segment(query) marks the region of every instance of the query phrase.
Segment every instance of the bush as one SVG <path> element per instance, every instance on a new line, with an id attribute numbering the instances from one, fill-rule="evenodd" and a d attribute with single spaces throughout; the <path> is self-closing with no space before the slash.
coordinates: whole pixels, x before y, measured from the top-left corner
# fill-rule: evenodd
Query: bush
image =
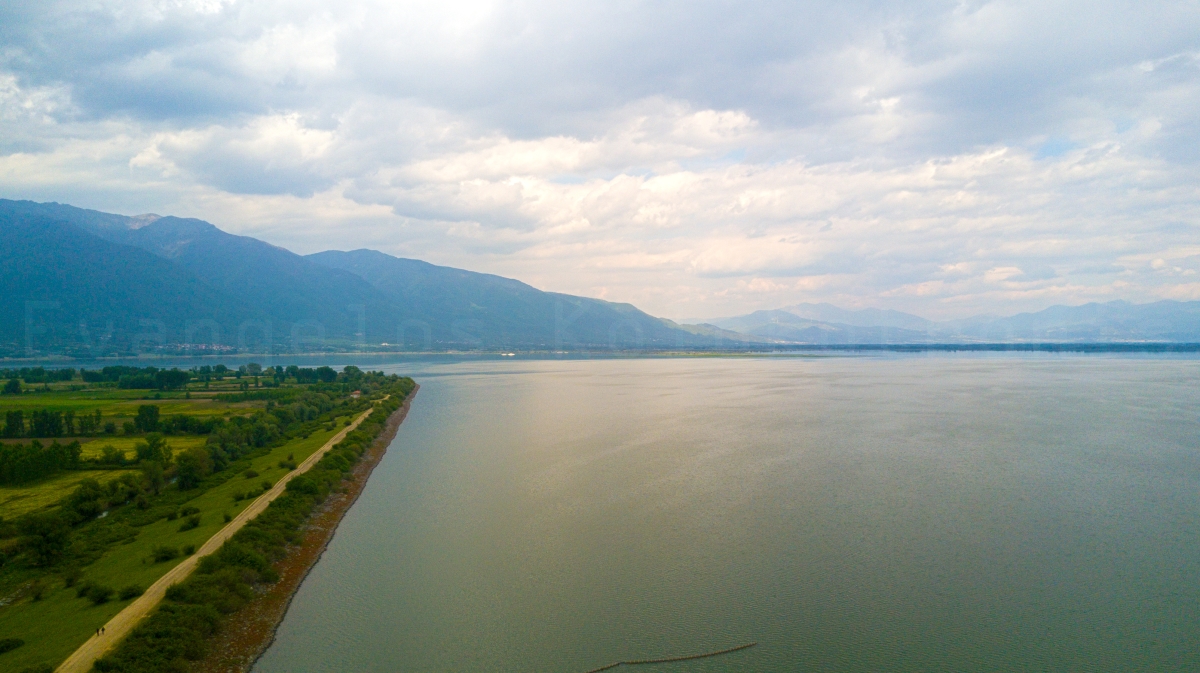
<path id="1" fill-rule="evenodd" d="M 179 511 L 182 516 L 188 516 L 201 513 L 199 509 L 193 506 L 188 506 Z"/>
<path id="2" fill-rule="evenodd" d="M 261 482 L 261 488 L 263 492 L 269 491 L 273 485 L 270 481 L 266 480 Z"/>
<path id="3" fill-rule="evenodd" d="M 179 552 L 177 548 L 161 545 L 153 547 L 152 552 L 155 563 L 162 562 L 171 560 L 179 556 Z"/>
<path id="4" fill-rule="evenodd" d="M 249 479 L 255 478 L 259 476 L 258 472 L 252 469 L 249 469 L 244 472 L 245 477 Z"/>
<path id="5" fill-rule="evenodd" d="M 48 664 L 41 664 L 25 668 L 19 673 L 53 673 L 53 667 Z"/>
<path id="6" fill-rule="evenodd" d="M 141 588 L 135 585 L 131 585 L 122 589 L 119 593 L 119 598 L 123 601 L 132 599 L 142 595 L 143 591 Z"/>
<path id="7" fill-rule="evenodd" d="M 95 605 L 99 605 L 108 602 L 114 594 L 114 590 L 110 587 L 99 585 L 93 585 L 89 590 L 87 594 L 88 599 Z"/>
<path id="8" fill-rule="evenodd" d="M 17 638 L 6 638 L 4 639 L 0 639 L 0 654 L 6 653 L 23 645 L 24 641 Z"/>
<path id="9" fill-rule="evenodd" d="M 234 502 L 238 502 L 246 498 L 245 492 L 239 491 L 235 491 L 232 496 Z"/>
<path id="10" fill-rule="evenodd" d="M 179 510 L 174 510 L 169 512 L 166 517 L 168 521 L 172 521 L 177 519 L 179 515 Z"/>
<path id="11" fill-rule="evenodd" d="M 196 550 L 196 546 L 192 544 L 188 544 L 183 546 L 183 552 L 184 556 L 190 556 L 194 554 Z"/>
<path id="12" fill-rule="evenodd" d="M 40 601 L 46 593 L 47 589 L 46 585 L 40 579 L 35 579 L 30 585 L 30 594 L 33 601 Z"/>
<path id="13" fill-rule="evenodd" d="M 290 492 L 312 495 L 319 494 L 319 488 L 315 482 L 307 476 L 301 475 L 291 480 L 287 483 L 286 490 Z"/>
<path id="14" fill-rule="evenodd" d="M 63 572 L 64 586 L 68 588 L 74 587 L 82 578 L 82 571 L 78 568 L 70 568 Z"/>
<path id="15" fill-rule="evenodd" d="M 93 585 L 89 582 L 82 582 L 77 585 L 76 590 L 76 598 L 83 598 L 87 596 L 89 592 Z"/>
<path id="16" fill-rule="evenodd" d="M 233 518 L 232 514 L 228 512 L 226 512 L 223 516 L 224 522 L 227 523 L 231 522 Z"/>

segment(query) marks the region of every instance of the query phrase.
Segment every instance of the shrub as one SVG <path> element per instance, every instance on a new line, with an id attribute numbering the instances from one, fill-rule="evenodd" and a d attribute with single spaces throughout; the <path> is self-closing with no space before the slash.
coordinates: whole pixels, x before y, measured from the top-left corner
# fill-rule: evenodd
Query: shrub
<path id="1" fill-rule="evenodd" d="M 196 550 L 196 546 L 192 544 L 188 544 L 183 546 L 183 554 L 186 556 L 190 556 L 194 554 Z"/>
<path id="2" fill-rule="evenodd" d="M 231 513 L 227 512 L 223 515 L 224 522 L 227 523 L 231 522 L 233 517 Z"/>
<path id="3" fill-rule="evenodd" d="M 255 478 L 259 476 L 258 472 L 252 469 L 249 469 L 244 472 L 245 477 L 249 479 Z"/>
<path id="4" fill-rule="evenodd" d="M 23 645 L 24 641 L 17 638 L 7 638 L 3 639 L 0 639 L 0 654 L 2 654 L 15 649 Z"/>
<path id="5" fill-rule="evenodd" d="M 261 484 L 261 488 L 263 492 L 269 491 L 273 485 L 270 481 L 264 480 Z"/>
<path id="6" fill-rule="evenodd" d="M 172 521 L 177 519 L 179 515 L 179 510 L 174 510 L 169 512 L 166 517 L 168 521 Z"/>
<path id="7" fill-rule="evenodd" d="M 201 519 L 199 515 L 191 515 L 180 525 L 179 531 L 183 532 L 197 528 L 200 524 Z"/>
<path id="8" fill-rule="evenodd" d="M 21 673 L 53 673 L 53 667 L 48 664 L 40 664 L 38 665 L 32 666 L 22 669 Z"/>
<path id="9" fill-rule="evenodd" d="M 193 506 L 189 506 L 183 508 L 179 513 L 183 516 L 188 516 L 201 513 L 199 509 Z"/>
<path id="10" fill-rule="evenodd" d="M 179 552 L 177 548 L 162 545 L 158 545 L 152 548 L 152 554 L 155 562 L 163 562 L 171 560 L 179 556 Z"/>
<path id="11" fill-rule="evenodd" d="M 40 579 L 35 579 L 30 585 L 30 594 L 33 601 L 40 601 L 46 593 L 47 589 L 46 585 Z"/>
<path id="12" fill-rule="evenodd" d="M 238 502 L 246 498 L 246 494 L 241 491 L 235 491 L 232 496 L 234 502 Z"/>
<path id="13" fill-rule="evenodd" d="M 315 482 L 307 476 L 301 475 L 291 480 L 287 483 L 286 490 L 292 492 L 313 495 L 319 493 L 319 488 Z"/>
<path id="14" fill-rule="evenodd" d="M 114 590 L 110 587 L 99 585 L 93 585 L 89 590 L 87 594 L 88 599 L 95 605 L 99 605 L 108 602 L 114 594 Z"/>
<path id="15" fill-rule="evenodd" d="M 63 573 L 64 585 L 68 588 L 74 587 L 82 578 L 82 571 L 78 568 L 69 568 Z"/>
<path id="16" fill-rule="evenodd" d="M 81 582 L 76 587 L 76 594 L 77 598 L 82 598 L 87 596 L 89 592 L 93 585 L 89 582 Z"/>
<path id="17" fill-rule="evenodd" d="M 132 599 L 142 595 L 143 591 L 141 588 L 135 585 L 131 585 L 123 588 L 119 593 L 119 598 L 123 601 Z"/>

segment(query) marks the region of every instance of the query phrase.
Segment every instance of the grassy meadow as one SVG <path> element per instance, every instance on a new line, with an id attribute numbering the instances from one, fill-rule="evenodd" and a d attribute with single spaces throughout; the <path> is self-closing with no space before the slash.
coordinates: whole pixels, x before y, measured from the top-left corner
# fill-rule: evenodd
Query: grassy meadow
<path id="1" fill-rule="evenodd" d="M 175 389 L 124 389 L 115 380 L 97 383 L 71 380 L 21 384 L 21 393 L 0 395 L 0 422 L 14 422 L 9 412 L 21 411 L 24 421 L 20 428 L 6 426 L 0 450 L 0 518 L 0 639 L 19 639 L 21 645 L 0 655 L 0 671 L 22 672 L 57 665 L 134 597 L 186 557 L 273 484 L 327 442 L 351 418 L 370 406 L 370 393 L 395 378 L 348 369 L 340 373 L 292 369 L 267 370 L 261 378 L 191 372 Z M 33 414 L 73 412 L 75 418 L 100 411 L 101 423 L 82 435 L 76 422 L 66 421 L 56 436 L 36 436 Z M 43 460 L 31 447 L 35 439 L 48 455 L 51 444 L 79 446 L 32 472 L 12 466 Z M 156 422 L 149 422 L 144 407 L 154 406 Z M 123 368 L 144 377 L 140 370 Z"/>
<path id="2" fill-rule="evenodd" d="M 117 470 L 87 470 L 71 471 L 58 474 L 32 484 L 20 485 L 0 486 L 0 520 L 15 520 L 25 514 L 41 510 L 53 509 L 76 489 L 83 480 L 92 479 L 104 482 L 135 470 L 115 469 Z"/>
<path id="3" fill-rule="evenodd" d="M 117 545 L 84 571 L 78 582 L 90 582 L 120 590 L 127 586 L 147 587 L 182 560 L 184 547 L 188 545 L 198 548 L 225 524 L 224 515 L 234 516 L 252 502 L 251 497 L 234 502 L 233 495 L 259 489 L 263 481 L 275 482 L 289 470 L 277 465 L 290 455 L 299 463 L 320 448 L 341 426 L 331 431 L 319 430 L 306 438 L 286 443 L 246 463 L 246 468 L 258 473 L 258 477 L 246 478 L 244 470 L 181 505 L 199 509 L 200 525 L 192 530 L 179 531 L 186 518 L 163 519 L 139 528 L 136 537 Z M 0 608 L 0 637 L 23 639 L 27 644 L 0 657 L 3 670 L 18 671 L 41 663 L 60 661 L 132 600 L 114 599 L 96 606 L 86 598 L 77 598 L 75 589 L 66 587 L 63 576 L 50 575 L 46 580 L 46 592 L 40 601 L 20 600 L 13 605 Z M 180 550 L 180 557 L 163 562 L 154 562 L 153 548 L 157 546 L 168 546 Z"/>

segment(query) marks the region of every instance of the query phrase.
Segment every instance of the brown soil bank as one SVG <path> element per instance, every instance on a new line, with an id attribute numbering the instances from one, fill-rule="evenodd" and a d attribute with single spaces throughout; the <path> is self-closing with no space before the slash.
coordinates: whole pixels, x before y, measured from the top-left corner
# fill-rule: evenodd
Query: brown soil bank
<path id="1" fill-rule="evenodd" d="M 350 479 L 344 483 L 344 491 L 330 494 L 306 524 L 301 542 L 290 550 L 286 557 L 275 566 L 281 578 L 247 605 L 224 621 L 220 632 L 208 642 L 208 656 L 191 664 L 191 670 L 197 673 L 245 673 L 274 640 L 276 630 L 285 615 L 293 596 L 332 538 L 341 519 L 359 497 L 372 471 L 381 460 L 407 414 L 413 399 L 419 390 L 419 384 L 399 408 L 390 416 L 383 432 L 376 438 L 367 454 L 353 468 Z"/>

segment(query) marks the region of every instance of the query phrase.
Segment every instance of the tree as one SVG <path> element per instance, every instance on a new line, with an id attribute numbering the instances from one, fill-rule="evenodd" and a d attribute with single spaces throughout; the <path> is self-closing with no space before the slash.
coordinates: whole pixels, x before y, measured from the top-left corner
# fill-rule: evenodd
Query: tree
<path id="1" fill-rule="evenodd" d="M 155 380 L 157 387 L 163 390 L 171 390 L 185 387 L 190 378 L 190 373 L 176 369 L 171 370 L 161 370 L 155 373 Z"/>
<path id="2" fill-rule="evenodd" d="M 12 378 L 7 381 L 3 388 L 2 394 L 20 394 L 22 391 L 20 382 L 17 378 Z"/>
<path id="3" fill-rule="evenodd" d="M 36 410 L 32 412 L 30 432 L 31 436 L 40 437 L 58 437 L 63 435 L 63 419 L 62 412 L 58 411 L 44 410 Z"/>
<path id="4" fill-rule="evenodd" d="M 164 465 L 170 462 L 172 455 L 171 449 L 166 443 L 161 434 L 157 433 L 148 433 L 145 438 L 145 442 L 138 443 L 135 448 L 138 460 L 143 461 L 151 461 L 160 463 Z"/>
<path id="5" fill-rule="evenodd" d="M 104 509 L 103 499 L 106 492 L 95 479 L 86 479 L 81 481 L 76 489 L 66 501 L 67 506 L 85 520 L 98 516 Z"/>
<path id="6" fill-rule="evenodd" d="M 165 471 L 162 464 L 154 461 L 144 461 L 141 466 L 143 481 L 147 489 L 153 491 L 156 495 L 159 494 L 166 483 L 165 476 Z"/>
<path id="7" fill-rule="evenodd" d="M 159 407 L 156 405 L 139 405 L 137 415 L 134 420 L 134 426 L 138 431 L 148 433 L 157 431 L 159 422 Z"/>
<path id="8" fill-rule="evenodd" d="M 178 479 L 179 490 L 188 490 L 199 485 L 200 481 L 211 472 L 211 461 L 208 451 L 200 447 L 193 447 L 180 453 L 176 460 L 176 472 Z"/>
<path id="9" fill-rule="evenodd" d="M 35 565 L 48 566 L 58 560 L 66 550 L 70 535 L 70 527 L 58 512 L 29 515 L 23 518 L 20 528 L 22 534 L 26 536 L 25 545 Z"/>
<path id="10" fill-rule="evenodd" d="M 4 437 L 11 438 L 22 437 L 25 433 L 24 417 L 23 412 L 19 410 L 6 412 L 6 424 L 4 430 Z"/>

